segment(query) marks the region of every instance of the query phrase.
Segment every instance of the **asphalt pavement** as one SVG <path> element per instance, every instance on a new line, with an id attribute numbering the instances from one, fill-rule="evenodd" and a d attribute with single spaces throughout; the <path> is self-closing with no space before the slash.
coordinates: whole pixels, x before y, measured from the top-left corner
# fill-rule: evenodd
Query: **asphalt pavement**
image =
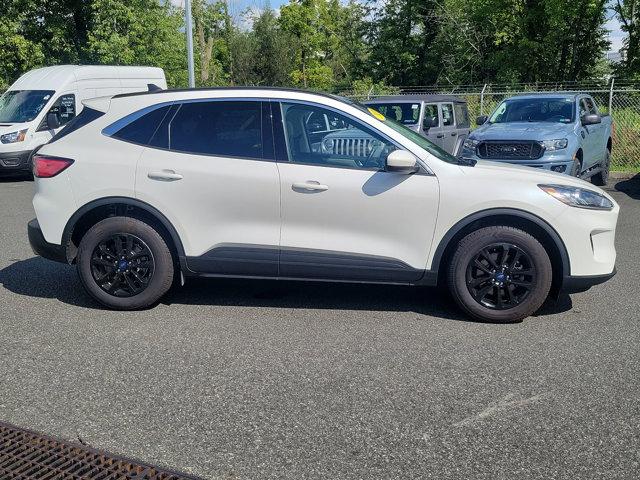
<path id="1" fill-rule="evenodd" d="M 607 187 L 622 207 L 617 236 L 618 275 L 610 282 L 546 305 L 539 314 L 513 326 L 469 322 L 440 290 L 381 286 L 309 284 L 229 280 L 193 281 L 173 290 L 164 303 L 143 312 L 114 312 L 102 309 L 84 293 L 73 268 L 34 257 L 27 242 L 26 222 L 35 216 L 31 204 L 33 182 L 0 178 L 0 420 L 124 455 L 210 479 L 529 479 L 634 479 L 640 477 L 640 176 Z"/>

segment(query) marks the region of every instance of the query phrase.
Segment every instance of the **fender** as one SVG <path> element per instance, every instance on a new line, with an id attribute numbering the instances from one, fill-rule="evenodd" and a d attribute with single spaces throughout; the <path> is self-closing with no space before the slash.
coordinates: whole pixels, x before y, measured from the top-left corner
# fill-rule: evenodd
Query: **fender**
<path id="1" fill-rule="evenodd" d="M 563 276 L 568 276 L 570 272 L 570 262 L 566 247 L 560 236 L 551 225 L 541 218 L 529 212 L 523 210 L 511 208 L 493 208 L 473 213 L 453 225 L 440 241 L 434 255 L 432 262 L 430 271 L 438 272 L 442 258 L 452 239 L 466 227 L 472 223 L 487 218 L 497 216 L 506 216 L 517 217 L 532 222 L 545 231 L 554 243 L 561 256 L 563 271 Z"/>
<path id="2" fill-rule="evenodd" d="M 114 197 L 106 197 L 91 201 L 78 209 L 69 219 L 63 231 L 62 244 L 68 246 L 71 242 L 71 236 L 77 222 L 83 215 L 95 208 L 111 204 L 121 204 L 134 207 L 147 212 L 154 217 L 166 228 L 170 235 L 181 262 L 186 257 L 184 248 L 180 238 L 175 228 L 169 220 L 158 210 L 154 207 L 144 202 L 134 198 L 112 196 Z"/>

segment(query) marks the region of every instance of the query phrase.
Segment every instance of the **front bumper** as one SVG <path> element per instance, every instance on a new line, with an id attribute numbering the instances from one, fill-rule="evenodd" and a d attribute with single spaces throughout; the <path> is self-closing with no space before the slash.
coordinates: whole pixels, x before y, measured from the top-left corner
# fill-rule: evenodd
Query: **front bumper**
<path id="1" fill-rule="evenodd" d="M 574 161 L 573 158 L 559 155 L 548 156 L 546 155 L 538 159 L 532 160 L 481 158 L 474 153 L 467 150 L 463 150 L 460 157 L 467 160 L 480 161 L 487 161 L 512 164 L 517 165 L 554 171 L 560 173 L 570 174 L 571 173 Z"/>
<path id="2" fill-rule="evenodd" d="M 12 171 L 30 171 L 32 167 L 31 162 L 31 157 L 32 151 L 28 150 L 29 151 L 0 152 L 0 173 L 8 173 Z"/>
<path id="3" fill-rule="evenodd" d="M 28 224 L 27 228 L 29 241 L 32 249 L 35 254 L 47 259 L 63 263 L 67 263 L 66 250 L 62 245 L 48 243 L 45 239 L 38 223 L 37 219 L 33 219 Z"/>

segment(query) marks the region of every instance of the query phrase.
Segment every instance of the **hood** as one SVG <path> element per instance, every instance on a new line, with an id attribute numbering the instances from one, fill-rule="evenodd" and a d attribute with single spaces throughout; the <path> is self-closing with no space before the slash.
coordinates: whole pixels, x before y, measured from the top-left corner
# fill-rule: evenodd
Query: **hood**
<path id="1" fill-rule="evenodd" d="M 549 170 L 540 169 L 506 163 L 495 162 L 479 160 L 474 167 L 468 170 L 475 171 L 481 174 L 488 174 L 496 178 L 503 177 L 508 181 L 516 180 L 542 184 L 553 184 L 586 188 L 600 193 L 604 193 L 600 188 L 584 180 L 580 179 L 564 174 L 553 172 Z"/>
<path id="2" fill-rule="evenodd" d="M 472 132 L 471 137 L 478 140 L 547 140 L 561 138 L 568 135 L 575 128 L 573 123 L 569 124 L 545 122 L 510 122 L 506 123 L 485 124 Z"/>

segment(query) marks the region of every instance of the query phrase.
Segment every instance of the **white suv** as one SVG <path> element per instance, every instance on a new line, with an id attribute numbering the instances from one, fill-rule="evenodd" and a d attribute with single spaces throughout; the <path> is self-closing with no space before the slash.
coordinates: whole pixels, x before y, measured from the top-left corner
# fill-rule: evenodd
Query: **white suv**
<path id="1" fill-rule="evenodd" d="M 138 309 L 153 305 L 168 291 L 175 279 L 182 281 L 187 277 L 237 277 L 424 285 L 446 282 L 459 306 L 475 319 L 498 322 L 517 321 L 535 312 L 549 295 L 584 290 L 614 276 L 614 239 L 619 207 L 605 192 L 581 180 L 528 168 L 487 162 L 467 163 L 448 154 L 417 133 L 365 107 L 335 96 L 280 89 L 234 88 L 128 94 L 86 101 L 85 110 L 34 157 L 36 219 L 29 224 L 29 237 L 34 251 L 44 257 L 74 264 L 88 293 L 104 305 L 116 309 Z"/>

